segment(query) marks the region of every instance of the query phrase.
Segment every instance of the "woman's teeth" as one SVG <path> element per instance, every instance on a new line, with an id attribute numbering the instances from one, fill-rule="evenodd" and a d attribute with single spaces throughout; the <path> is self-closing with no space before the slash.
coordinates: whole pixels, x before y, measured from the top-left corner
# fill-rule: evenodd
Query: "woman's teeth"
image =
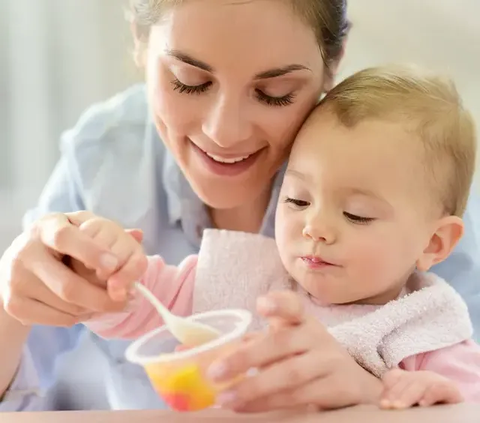
<path id="1" fill-rule="evenodd" d="M 245 156 L 241 156 L 233 158 L 224 158 L 220 156 L 218 156 L 205 152 L 209 157 L 215 161 L 220 163 L 231 164 L 241 162 L 251 156 L 249 155 Z"/>

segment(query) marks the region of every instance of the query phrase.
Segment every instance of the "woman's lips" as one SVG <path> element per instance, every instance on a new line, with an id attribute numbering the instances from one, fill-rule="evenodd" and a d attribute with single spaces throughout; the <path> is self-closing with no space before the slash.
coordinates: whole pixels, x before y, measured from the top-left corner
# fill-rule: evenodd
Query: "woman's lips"
<path id="1" fill-rule="evenodd" d="M 220 176 L 237 176 L 247 171 L 257 160 L 261 153 L 265 149 L 261 149 L 255 152 L 248 154 L 224 155 L 218 155 L 211 153 L 205 151 L 191 141 L 191 145 L 194 151 L 202 161 L 209 171 Z"/>

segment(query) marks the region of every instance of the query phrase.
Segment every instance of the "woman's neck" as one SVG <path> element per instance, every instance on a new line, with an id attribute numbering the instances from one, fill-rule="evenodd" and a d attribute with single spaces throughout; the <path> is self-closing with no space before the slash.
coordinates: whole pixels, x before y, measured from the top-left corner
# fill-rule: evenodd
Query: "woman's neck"
<path id="1" fill-rule="evenodd" d="M 232 209 L 210 209 L 210 215 L 214 228 L 221 229 L 253 233 L 258 233 L 261 229 L 264 217 L 270 201 L 272 188 L 271 186 L 258 197 L 254 201 Z"/>

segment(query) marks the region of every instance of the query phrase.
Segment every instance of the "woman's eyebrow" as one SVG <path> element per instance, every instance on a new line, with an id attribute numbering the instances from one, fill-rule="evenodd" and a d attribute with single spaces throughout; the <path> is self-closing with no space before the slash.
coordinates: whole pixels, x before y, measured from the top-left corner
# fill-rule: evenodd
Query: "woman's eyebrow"
<path id="1" fill-rule="evenodd" d="M 285 75 L 296 71 L 305 70 L 312 71 L 307 67 L 300 64 L 291 64 L 281 67 L 275 68 L 265 71 L 259 73 L 255 75 L 255 79 L 266 79 L 273 78 Z M 198 68 L 211 73 L 215 72 L 214 68 L 208 64 L 185 53 L 178 50 L 166 50 L 166 54 L 174 58 L 187 64 Z"/>
<path id="2" fill-rule="evenodd" d="M 199 68 L 208 72 L 213 73 L 214 71 L 213 67 L 202 61 L 194 58 L 191 56 L 185 53 L 181 52 L 177 50 L 166 50 L 166 54 L 178 60 L 195 67 Z"/>
<path id="3" fill-rule="evenodd" d="M 273 78 L 285 75 L 296 71 L 305 70 L 312 71 L 307 67 L 300 64 L 291 64 L 283 67 L 271 69 L 260 73 L 255 76 L 255 79 L 266 79 Z"/>

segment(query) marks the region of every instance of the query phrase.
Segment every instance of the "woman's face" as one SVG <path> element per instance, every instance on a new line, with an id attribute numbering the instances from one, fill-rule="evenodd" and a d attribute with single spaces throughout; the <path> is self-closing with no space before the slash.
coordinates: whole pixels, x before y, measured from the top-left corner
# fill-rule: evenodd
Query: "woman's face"
<path id="1" fill-rule="evenodd" d="M 146 75 L 149 101 L 160 136 L 172 153 L 194 190 L 207 205 L 219 209 L 234 208 L 254 201 L 269 188 L 269 182 L 287 157 L 294 137 L 309 112 L 319 99 L 327 78 L 321 54 L 312 29 L 293 13 L 287 2 L 271 0 L 244 1 L 224 0 L 191 0 L 168 11 L 157 25 L 153 26 L 145 56 Z"/>

